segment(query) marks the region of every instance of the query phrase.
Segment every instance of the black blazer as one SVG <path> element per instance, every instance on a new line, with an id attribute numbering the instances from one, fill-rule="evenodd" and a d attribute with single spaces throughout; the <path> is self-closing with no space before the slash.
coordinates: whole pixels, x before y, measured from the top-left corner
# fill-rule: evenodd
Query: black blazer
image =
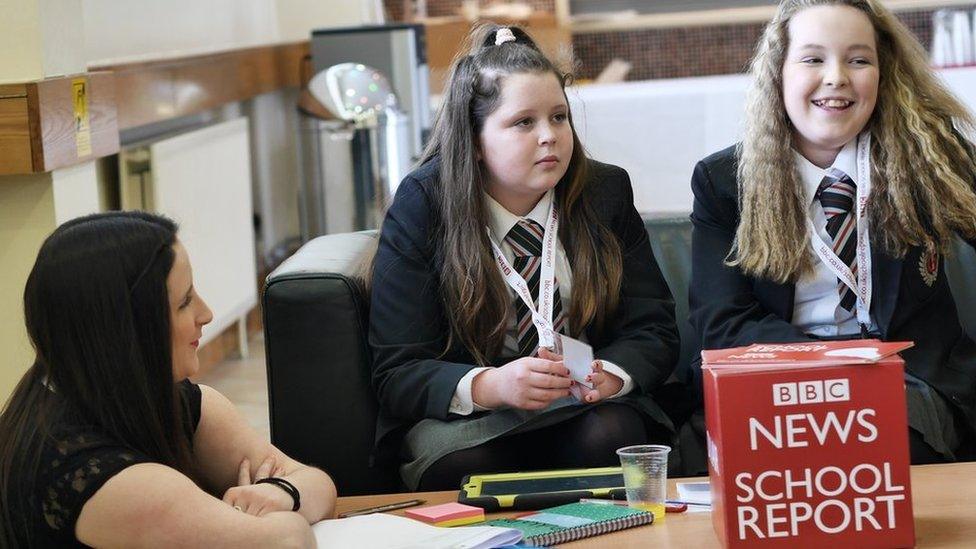
<path id="1" fill-rule="evenodd" d="M 729 252 L 739 220 L 736 147 L 731 147 L 705 158 L 697 164 L 692 179 L 694 196 L 692 249 L 693 265 L 689 294 L 690 320 L 704 350 L 742 346 L 760 342 L 791 342 L 811 339 L 790 323 L 793 315 L 795 286 L 746 276 L 739 269 L 725 266 L 722 262 Z M 914 247 L 901 259 L 880 252 L 880 244 L 872 248 L 872 292 L 871 315 L 879 327 L 882 339 L 914 341 L 915 347 L 902 353 L 908 371 L 929 383 L 963 413 L 972 430 L 976 413 L 976 346 L 961 326 L 944 270 L 944 260 L 939 256 L 937 278 L 930 285 L 922 278 L 924 248 Z"/>
<path id="2" fill-rule="evenodd" d="M 369 341 L 373 358 L 373 383 L 380 406 L 377 429 L 377 442 L 399 427 L 406 427 L 424 418 L 449 419 L 449 406 L 459 380 L 476 365 L 469 351 L 457 343 L 442 356 L 450 329 L 439 289 L 439 277 L 443 263 L 438 257 L 437 244 L 441 232 L 436 197 L 439 190 L 439 162 L 435 158 L 412 172 L 401 182 L 383 223 L 374 265 L 371 293 Z M 653 255 L 642 220 L 634 207 L 630 179 L 622 168 L 590 161 L 590 180 L 585 193 L 599 219 L 618 238 L 623 254 L 622 300 L 617 310 L 600 335 L 590 328 L 586 332 L 596 358 L 611 361 L 625 370 L 633 378 L 636 393 L 647 393 L 665 382 L 676 364 L 679 344 L 672 296 Z"/>

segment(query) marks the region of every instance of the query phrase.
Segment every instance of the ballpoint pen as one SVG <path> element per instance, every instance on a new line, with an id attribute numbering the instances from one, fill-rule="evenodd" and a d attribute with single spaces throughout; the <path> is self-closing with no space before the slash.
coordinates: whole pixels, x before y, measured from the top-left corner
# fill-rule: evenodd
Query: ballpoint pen
<path id="1" fill-rule="evenodd" d="M 665 503 L 682 504 L 694 506 L 711 507 L 711 503 L 696 502 L 680 500 L 672 500 L 670 499 L 665 501 L 667 502 Z"/>
<path id="2" fill-rule="evenodd" d="M 589 503 L 603 505 L 628 506 L 628 502 L 623 500 L 602 499 L 598 498 L 582 498 L 578 501 L 581 503 Z"/>
<path id="3" fill-rule="evenodd" d="M 683 512 L 689 505 L 710 508 L 711 504 L 690 502 L 678 500 L 666 500 L 665 504 L 667 512 Z M 626 501 L 602 499 L 590 498 L 583 498 L 579 500 L 582 503 L 589 503 L 603 505 L 628 506 Z"/>
<path id="4" fill-rule="evenodd" d="M 425 500 L 415 499 L 414 500 L 410 500 L 361 509 L 339 514 L 337 518 L 346 518 L 363 515 L 391 511 L 421 505 L 426 502 Z"/>

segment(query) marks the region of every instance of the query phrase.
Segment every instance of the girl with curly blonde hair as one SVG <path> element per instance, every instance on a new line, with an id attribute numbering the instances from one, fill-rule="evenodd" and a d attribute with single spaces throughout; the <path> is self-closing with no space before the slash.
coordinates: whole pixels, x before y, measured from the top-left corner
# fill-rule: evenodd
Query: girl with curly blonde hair
<path id="1" fill-rule="evenodd" d="M 959 237 L 976 247 L 976 165 L 967 135 L 972 135 L 974 118 L 929 69 L 923 49 L 907 28 L 877 0 L 784 0 L 764 32 L 751 65 L 753 85 L 748 97 L 744 141 L 708 157 L 697 164 L 692 181 L 694 196 L 693 276 L 690 292 L 691 321 L 704 348 L 726 348 L 754 343 L 866 337 L 915 341 L 915 347 L 904 353 L 911 447 L 914 462 L 946 461 L 973 455 L 976 408 L 976 346 L 961 326 L 942 262 Z"/>

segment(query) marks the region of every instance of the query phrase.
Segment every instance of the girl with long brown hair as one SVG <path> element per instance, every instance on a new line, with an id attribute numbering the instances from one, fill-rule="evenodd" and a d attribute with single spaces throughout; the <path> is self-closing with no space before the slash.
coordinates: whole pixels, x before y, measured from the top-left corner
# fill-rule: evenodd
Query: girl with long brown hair
<path id="1" fill-rule="evenodd" d="M 669 437 L 673 426 L 648 394 L 666 380 L 674 366 L 678 345 L 672 297 L 655 262 L 641 218 L 634 208 L 629 178 L 624 170 L 587 159 L 573 128 L 564 88 L 566 78 L 521 29 L 485 25 L 473 33 L 471 49 L 456 58 L 432 137 L 420 166 L 401 183 L 384 222 L 372 270 L 370 340 L 374 362 L 373 381 L 380 405 L 377 435 L 380 450 L 398 455 L 404 480 L 411 489 L 457 488 L 463 475 L 476 472 L 612 465 L 616 447 Z M 581 389 L 553 348 L 560 334 L 590 343 L 595 359 Z"/>
<path id="2" fill-rule="evenodd" d="M 706 348 L 727 348 L 755 343 L 867 337 L 915 341 L 915 347 L 904 352 L 912 461 L 929 462 L 972 457 L 976 412 L 976 346 L 961 327 L 942 262 L 957 236 L 976 246 L 976 166 L 968 139 L 974 127 L 972 115 L 946 90 L 928 66 L 922 47 L 900 21 L 876 0 L 784 0 L 764 32 L 751 66 L 753 85 L 748 97 L 745 133 L 742 143 L 709 156 L 697 165 L 692 181 L 694 196 L 693 273 L 690 294 L 691 321 Z"/>

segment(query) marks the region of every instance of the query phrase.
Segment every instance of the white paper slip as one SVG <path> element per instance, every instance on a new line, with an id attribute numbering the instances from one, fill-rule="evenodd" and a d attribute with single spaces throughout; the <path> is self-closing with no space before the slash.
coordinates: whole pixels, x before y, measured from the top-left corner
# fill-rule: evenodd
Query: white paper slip
<path id="1" fill-rule="evenodd" d="M 593 352 L 591 346 L 580 341 L 564 335 L 559 334 L 559 339 L 564 365 L 569 369 L 571 378 L 587 388 L 592 389 L 593 385 L 586 381 L 586 377 L 592 372 Z"/>
<path id="2" fill-rule="evenodd" d="M 678 499 L 688 503 L 711 504 L 710 482 L 676 482 L 676 488 L 678 495 Z"/>
<path id="3" fill-rule="evenodd" d="M 476 526 L 449 528 L 435 527 L 409 518 L 388 514 L 376 513 L 356 517 L 320 521 L 312 527 L 318 547 L 327 548 L 387 549 L 488 549 L 513 545 L 522 539 L 522 533 L 514 529 L 485 526 Z"/>

